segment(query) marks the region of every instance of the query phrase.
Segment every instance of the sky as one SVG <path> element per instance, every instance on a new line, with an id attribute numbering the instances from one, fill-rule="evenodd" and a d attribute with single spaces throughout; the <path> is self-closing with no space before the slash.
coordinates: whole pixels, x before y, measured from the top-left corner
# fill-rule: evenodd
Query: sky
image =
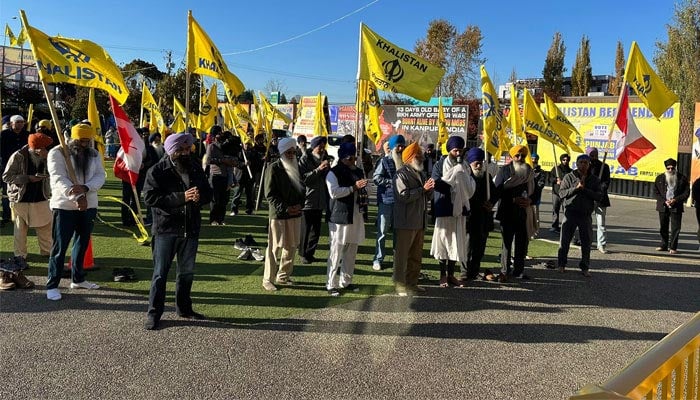
<path id="1" fill-rule="evenodd" d="M 417 40 L 425 37 L 430 21 L 440 19 L 448 20 L 461 33 L 469 25 L 479 26 L 483 35 L 482 52 L 487 70 L 495 85 L 505 84 L 514 69 L 519 79 L 541 77 L 545 58 L 555 32 L 561 32 L 566 47 L 565 76 L 569 76 L 583 34 L 590 39 L 592 71 L 594 75 L 614 74 L 614 60 L 617 41 L 622 42 L 626 58 L 632 41 L 637 41 L 643 54 L 652 64 L 657 41 L 667 42 L 666 26 L 672 22 L 675 0 L 500 1 L 496 2 L 478 2 L 466 0 L 421 1 L 409 0 L 341 0 L 193 1 L 103 0 L 98 2 L 30 0 L 0 0 L 0 24 L 8 23 L 16 35 L 20 29 L 19 10 L 24 9 L 30 25 L 48 34 L 91 40 L 104 47 L 118 64 L 123 65 L 137 58 L 153 63 L 162 71 L 166 70 L 166 55 L 170 50 L 176 69 L 182 66 L 186 48 L 187 11 L 192 10 L 194 17 L 207 32 L 222 54 L 230 70 L 238 76 L 248 89 L 261 90 L 272 80 L 281 82 L 287 97 L 314 95 L 320 91 L 327 95 L 331 104 L 354 103 L 358 54 L 359 26 L 362 21 L 383 38 L 412 52 Z"/>

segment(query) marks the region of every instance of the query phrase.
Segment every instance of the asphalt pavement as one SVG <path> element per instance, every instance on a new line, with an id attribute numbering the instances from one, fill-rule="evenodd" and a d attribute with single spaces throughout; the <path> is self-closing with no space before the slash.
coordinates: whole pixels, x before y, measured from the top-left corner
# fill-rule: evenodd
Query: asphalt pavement
<path id="1" fill-rule="evenodd" d="M 386 295 L 253 325 L 239 325 L 210 321 L 175 320 L 171 306 L 162 330 L 148 333 L 142 329 L 146 298 L 114 290 L 68 291 L 61 302 L 47 302 L 43 288 L 44 277 L 31 277 L 39 285 L 35 290 L 0 292 L 0 366 L 3 378 L 0 394 L 1 399 L 151 399 L 155 398 L 208 399 L 565 399 L 586 384 L 603 382 L 700 310 L 697 226 L 692 208 L 684 216 L 679 255 L 654 252 L 658 242 L 657 215 L 652 201 L 613 197 L 608 213 L 609 254 L 592 253 L 591 278 L 585 278 L 573 269 L 563 274 L 540 267 L 539 262 L 553 260 L 555 256 L 534 261 L 529 273 L 535 280 L 519 283 L 500 284 L 478 281 L 463 289 L 443 289 L 431 285 L 424 296 L 404 298 Z M 556 240 L 546 229 L 551 221 L 548 190 L 541 211 L 542 223 L 541 240 Z M 573 248 L 570 258 L 578 260 L 578 250 Z"/>

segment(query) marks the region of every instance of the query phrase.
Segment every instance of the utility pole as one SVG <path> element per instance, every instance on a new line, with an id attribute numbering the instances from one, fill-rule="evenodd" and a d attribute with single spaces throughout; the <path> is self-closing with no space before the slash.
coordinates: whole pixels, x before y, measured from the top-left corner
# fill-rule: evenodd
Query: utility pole
<path id="1" fill-rule="evenodd" d="M 171 72 L 175 65 L 172 61 L 172 50 L 168 50 L 166 51 L 165 52 L 166 65 L 167 74 L 171 76 Z"/>

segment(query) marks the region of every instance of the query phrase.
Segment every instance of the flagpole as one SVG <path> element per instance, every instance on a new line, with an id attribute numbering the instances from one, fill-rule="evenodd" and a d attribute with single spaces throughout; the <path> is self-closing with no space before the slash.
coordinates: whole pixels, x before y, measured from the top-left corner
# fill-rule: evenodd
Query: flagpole
<path id="1" fill-rule="evenodd" d="M 551 143 L 552 147 L 554 164 L 554 168 L 556 177 L 558 180 L 561 180 L 560 172 L 558 168 L 557 167 L 556 158 L 557 160 L 556 153 L 556 149 L 554 143 Z"/>
<path id="2" fill-rule="evenodd" d="M 609 129 L 608 139 L 605 145 L 605 150 L 603 156 L 602 163 L 598 178 L 601 179 L 602 175 L 603 166 L 604 166 L 607 159 L 608 149 L 611 143 L 615 125 L 617 120 L 623 97 L 623 90 L 627 90 L 626 86 L 627 84 L 626 80 L 623 78 L 618 101 L 618 105 L 615 111 L 615 113 L 610 126 Z"/>
<path id="3" fill-rule="evenodd" d="M 185 108 L 185 113 L 184 117 L 185 125 L 185 129 L 189 128 L 189 117 L 190 111 L 189 113 L 190 91 L 190 72 L 186 72 L 186 87 Z"/>
<path id="4" fill-rule="evenodd" d="M 238 124 L 232 128 L 235 130 L 239 137 L 241 136 L 239 132 L 238 131 L 238 125 L 240 125 L 240 121 L 237 120 L 231 107 L 225 107 L 233 124 Z M 242 146 L 242 153 L 250 178 L 253 179 L 253 177 L 244 148 L 244 143 Z M 229 106 L 230 104 L 230 98 L 229 100 Z"/>
<path id="5" fill-rule="evenodd" d="M 136 186 L 133 184 L 131 184 L 132 192 L 134 197 L 137 210 L 136 209 L 137 215 L 142 225 L 145 225 L 143 217 L 141 212 L 140 199 L 137 192 Z"/>
<path id="6" fill-rule="evenodd" d="M 71 160 L 70 153 L 64 139 L 62 132 L 59 132 L 61 125 L 54 105 L 52 99 L 49 95 L 48 87 L 46 83 L 42 78 L 42 74 L 38 73 L 44 93 L 57 134 L 66 163 L 67 171 L 72 182 L 74 185 L 78 182 L 74 168 Z M 34 45 L 29 34 L 28 23 L 25 12 L 20 9 L 20 16 L 23 26 L 27 31 L 27 37 L 30 43 L 30 47 L 32 48 L 32 53 L 35 54 Z M 38 58 L 34 57 L 37 64 L 37 70 L 41 71 L 41 66 L 38 65 Z"/>
<path id="7" fill-rule="evenodd" d="M 142 83 L 142 95 L 140 107 L 140 113 L 139 128 L 143 128 L 144 109 L 143 105 L 144 99 L 144 95 L 145 89 L 144 91 L 145 85 L 145 79 Z"/>

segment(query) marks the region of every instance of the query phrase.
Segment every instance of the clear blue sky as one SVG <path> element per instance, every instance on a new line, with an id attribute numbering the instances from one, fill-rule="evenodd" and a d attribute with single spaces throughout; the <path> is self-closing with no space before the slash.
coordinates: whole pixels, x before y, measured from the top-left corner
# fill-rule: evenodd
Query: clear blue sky
<path id="1" fill-rule="evenodd" d="M 179 66 L 185 54 L 188 8 L 223 54 L 229 68 L 241 79 L 248 89 L 262 90 L 270 79 L 282 81 L 288 97 L 296 95 L 312 95 L 322 90 L 333 104 L 353 102 L 357 68 L 359 23 L 363 22 L 380 35 L 402 47 L 412 50 L 416 41 L 425 36 L 429 21 L 436 19 L 447 19 L 461 32 L 469 25 L 479 26 L 483 35 L 483 54 L 489 74 L 496 85 L 505 83 L 514 67 L 519 78 L 540 77 L 546 54 L 555 31 L 562 32 L 566 48 L 565 75 L 569 74 L 583 34 L 590 38 L 593 74 L 613 74 L 616 42 L 622 41 L 626 57 L 632 40 L 636 40 L 650 63 L 656 50 L 655 41 L 667 41 L 666 25 L 671 22 L 675 2 L 671 0 L 502 1 L 445 0 L 441 1 L 376 0 L 204 1 L 92 1 L 0 0 L 0 24 L 8 23 L 15 33 L 19 33 L 18 9 L 24 9 L 31 25 L 49 34 L 91 40 L 105 47 L 118 64 L 123 64 L 137 58 L 152 62 L 165 72 L 165 52 L 172 49 L 174 62 Z M 298 36 L 302 37 L 268 48 L 262 47 Z"/>

